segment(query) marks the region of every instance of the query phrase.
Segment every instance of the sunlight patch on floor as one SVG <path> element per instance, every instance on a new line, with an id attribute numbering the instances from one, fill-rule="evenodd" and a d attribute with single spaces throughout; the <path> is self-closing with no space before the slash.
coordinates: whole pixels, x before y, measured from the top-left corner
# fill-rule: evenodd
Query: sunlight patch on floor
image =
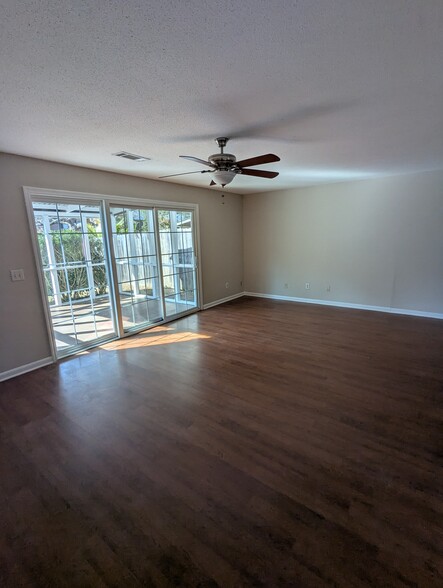
<path id="1" fill-rule="evenodd" d="M 151 334 L 147 334 L 140 336 L 129 337 L 112 342 L 102 346 L 102 349 L 111 351 L 137 348 L 176 343 L 181 343 L 198 340 L 212 338 L 208 335 L 204 335 L 193 332 L 182 331 L 168 334 L 159 334 L 155 333 Z"/>

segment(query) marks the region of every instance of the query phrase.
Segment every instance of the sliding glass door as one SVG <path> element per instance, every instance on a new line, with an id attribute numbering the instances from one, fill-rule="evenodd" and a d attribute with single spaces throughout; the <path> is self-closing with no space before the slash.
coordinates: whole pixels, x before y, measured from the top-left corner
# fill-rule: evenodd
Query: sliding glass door
<path id="1" fill-rule="evenodd" d="M 154 212 L 153 208 L 137 208 L 116 206 L 112 205 L 110 211 L 112 238 L 115 268 L 116 272 L 115 278 L 117 289 L 123 328 L 125 332 L 133 331 L 160 321 L 164 318 L 162 299 L 159 277 Z"/>
<path id="2" fill-rule="evenodd" d="M 115 337 L 116 331 L 114 316 L 110 295 L 110 284 L 105 244 L 103 234 L 102 204 L 90 202 L 38 202 L 34 201 L 32 205 L 44 284 L 54 344 L 57 356 L 61 357 L 96 343 Z"/>
<path id="3" fill-rule="evenodd" d="M 134 331 L 197 308 L 197 279 L 196 268 L 194 220 L 192 211 L 121 206 L 117 204 L 109 207 L 116 284 L 123 328 L 125 332 Z"/>
<path id="4" fill-rule="evenodd" d="M 161 255 L 161 266 L 166 317 L 170 317 L 186 312 L 197 307 L 197 282 L 194 221 L 193 211 L 158 209 L 157 213 L 159 232 L 159 243 Z"/>
<path id="5" fill-rule="evenodd" d="M 105 199 L 97 201 L 84 195 L 48 198 L 33 194 L 27 196 L 29 215 L 34 235 L 34 243 L 38 252 L 39 270 L 55 355 L 61 357 L 114 338 L 145 329 L 150 326 L 179 317 L 199 308 L 199 296 L 196 248 L 197 239 L 194 207 L 175 208 L 133 205 L 133 201 L 122 199 L 115 202 Z"/>

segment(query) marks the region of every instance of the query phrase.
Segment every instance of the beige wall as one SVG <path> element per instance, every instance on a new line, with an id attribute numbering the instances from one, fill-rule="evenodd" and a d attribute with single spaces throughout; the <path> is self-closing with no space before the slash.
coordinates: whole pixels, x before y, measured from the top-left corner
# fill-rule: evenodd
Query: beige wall
<path id="1" fill-rule="evenodd" d="M 443 313 L 443 172 L 439 171 L 269 193 L 244 196 L 244 264 L 245 290 L 251 292 L 361 304 L 438 313 Z M 310 282 L 311 290 L 305 290 L 305 282 Z"/>
<path id="2" fill-rule="evenodd" d="M 26 185 L 42 188 L 60 189 L 179 202 L 198 203 L 200 215 L 201 259 L 204 304 L 243 291 L 241 284 L 243 272 L 242 235 L 242 196 L 226 193 L 223 205 L 220 192 L 207 189 L 199 189 L 123 175 L 60 164 L 0 153 L 0 216 L 1 220 L 0 241 L 0 302 L 0 373 L 49 356 L 50 351 L 30 236 L 22 188 Z M 24 268 L 26 278 L 24 282 L 10 282 L 9 269 Z M 226 282 L 230 284 L 229 288 L 224 287 Z"/>
<path id="3" fill-rule="evenodd" d="M 242 196 L 226 193 L 223 205 L 220 192 L 200 189 L 0 153 L 0 209 L 2 224 L 0 235 L 0 373 L 46 357 L 50 353 L 22 189 L 23 185 L 199 204 L 204 304 L 245 290 L 252 292 L 439 313 L 443 313 L 443 172 L 432 172 L 245 196 L 242 207 Z M 24 268 L 26 277 L 24 282 L 10 282 L 8 270 L 13 268 Z M 311 290 L 305 290 L 305 282 L 310 282 Z"/>

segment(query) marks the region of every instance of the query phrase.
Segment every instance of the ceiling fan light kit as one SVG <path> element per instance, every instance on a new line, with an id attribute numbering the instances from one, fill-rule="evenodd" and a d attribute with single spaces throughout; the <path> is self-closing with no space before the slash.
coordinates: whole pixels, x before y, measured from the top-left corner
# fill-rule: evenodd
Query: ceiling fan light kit
<path id="1" fill-rule="evenodd" d="M 214 183 L 219 185 L 224 186 L 232 182 L 236 174 L 234 171 L 221 169 L 208 173 Z"/>
<path id="2" fill-rule="evenodd" d="M 215 139 L 220 149 L 220 152 L 209 156 L 207 161 L 196 157 L 182 155 L 181 158 L 188 159 L 209 167 L 212 169 L 194 172 L 185 172 L 182 174 L 173 174 L 161 177 L 164 178 L 195 173 L 209 173 L 211 180 L 210 186 L 219 185 L 223 187 L 231 182 L 237 174 L 241 174 L 258 177 L 271 179 L 279 176 L 278 172 L 273 172 L 265 170 L 246 169 L 257 165 L 280 161 L 279 157 L 273 154 L 268 154 L 247 159 L 238 162 L 233 154 L 224 153 L 224 149 L 229 139 L 228 137 L 219 137 Z"/>

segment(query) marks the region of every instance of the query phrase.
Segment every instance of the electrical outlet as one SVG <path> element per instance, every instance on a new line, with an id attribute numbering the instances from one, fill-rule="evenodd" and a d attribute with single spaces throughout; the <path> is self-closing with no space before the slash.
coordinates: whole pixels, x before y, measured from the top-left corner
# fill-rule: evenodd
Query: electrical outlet
<path id="1" fill-rule="evenodd" d="M 284 285 L 284 289 L 288 289 L 288 283 L 285 283 Z"/>
<path id="2" fill-rule="evenodd" d="M 229 282 L 226 282 L 225 284 L 225 288 L 228 289 L 229 287 Z"/>
<path id="3" fill-rule="evenodd" d="M 310 290 L 310 283 L 308 282 L 305 283 L 305 288 L 306 290 Z"/>
<path id="4" fill-rule="evenodd" d="M 330 292 L 331 291 L 331 287 L 329 284 L 326 289 L 327 292 Z"/>
<path id="5" fill-rule="evenodd" d="M 11 281 L 23 281 L 25 278 L 23 269 L 11 269 L 10 272 Z"/>

